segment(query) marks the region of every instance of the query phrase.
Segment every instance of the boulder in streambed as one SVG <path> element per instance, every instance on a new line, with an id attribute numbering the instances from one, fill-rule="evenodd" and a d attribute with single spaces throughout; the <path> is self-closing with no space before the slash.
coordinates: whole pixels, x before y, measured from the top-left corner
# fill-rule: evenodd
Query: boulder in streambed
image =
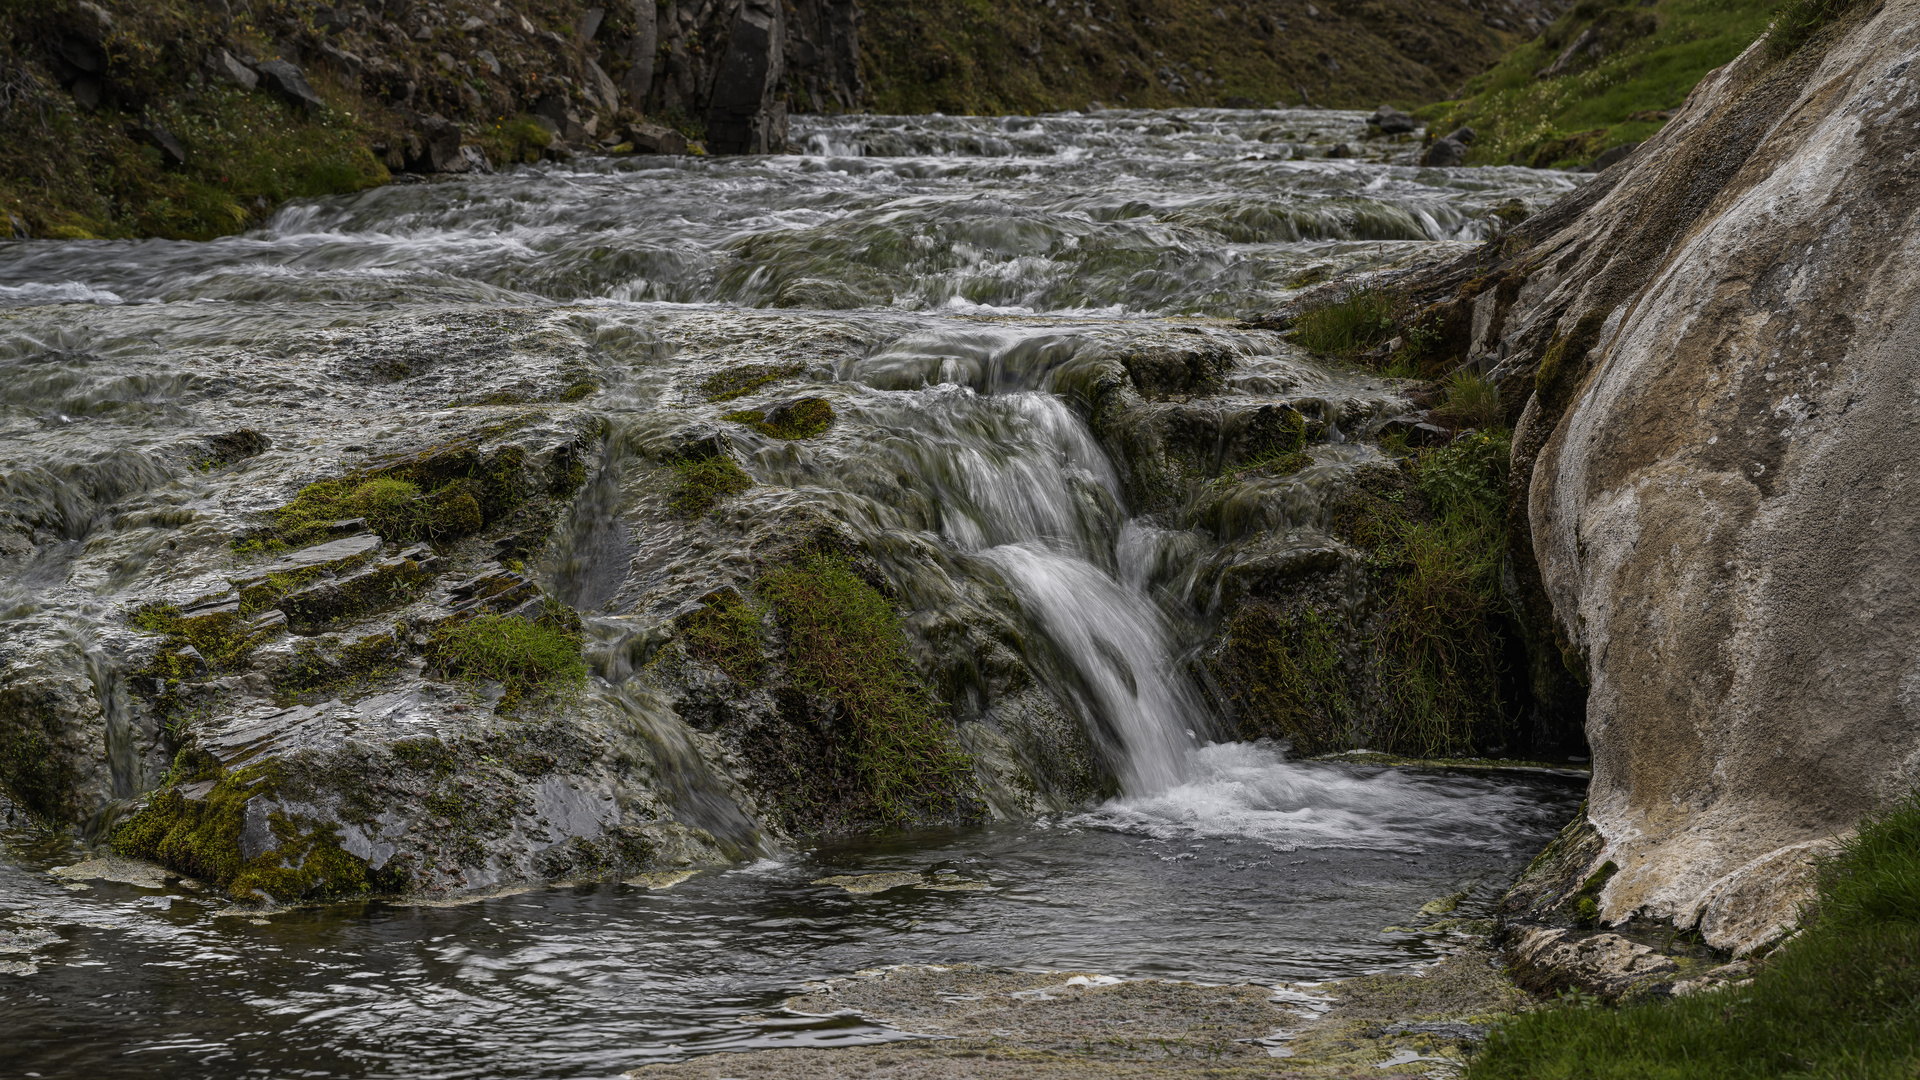
<path id="1" fill-rule="evenodd" d="M 1586 734 L 1592 746 L 1591 843 L 1550 883 L 1537 865 L 1508 920 L 1565 926 L 1585 913 L 1603 929 L 1649 920 L 1697 933 L 1709 947 L 1738 955 L 1763 947 L 1791 928 L 1821 845 L 1920 782 L 1920 545 L 1920 445 L 1911 437 L 1920 283 L 1908 254 L 1920 236 L 1908 159 L 1920 150 L 1920 100 L 1909 73 L 1920 1 L 1896 0 L 1841 17 L 1790 56 L 1772 56 L 1763 41 L 1705 79 L 1670 123 L 1633 154 L 1485 249 L 1414 284 L 1416 292 L 1453 280 L 1465 355 L 1524 407 L 1514 437 L 1513 589 L 1525 621 L 1557 638 L 1564 665 L 1588 685 Z"/>

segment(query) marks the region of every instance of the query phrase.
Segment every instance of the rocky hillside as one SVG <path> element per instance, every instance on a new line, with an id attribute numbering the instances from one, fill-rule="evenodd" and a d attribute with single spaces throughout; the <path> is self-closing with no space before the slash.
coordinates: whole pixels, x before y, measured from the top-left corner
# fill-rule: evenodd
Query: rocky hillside
<path id="1" fill-rule="evenodd" d="M 1418 0 L 1240 0 L 1222 5 L 1211 0 L 1121 0 L 1115 3 L 1055 2 L 1016 5 L 940 0 L 921 4 L 881 0 L 866 6 L 860 44 L 869 103 L 881 112 L 1014 113 L 1085 107 L 1094 102 L 1135 107 L 1316 105 L 1352 108 L 1389 101 L 1404 107 L 1458 94 L 1464 82 L 1551 23 L 1563 5 L 1554 0 L 1501 3 Z"/>
<path id="2" fill-rule="evenodd" d="M 1125 103 L 1133 106 L 1416 103 L 1445 95 L 1551 20 L 1556 0 L 1493 4 L 1401 0 L 1318 4 L 1281 0 L 1221 7 L 1165 0 L 1116 6 L 921 5 L 699 0 L 593 6 L 582 0 L 320 3 L 316 0 L 183 0 L 151 5 L 119 0 L 0 3 L 0 202 L 10 234 L 18 237 L 213 236 L 251 227 L 285 198 L 355 191 L 409 172 L 458 172 L 575 153 L 781 151 L 789 112 L 1029 112 Z"/>

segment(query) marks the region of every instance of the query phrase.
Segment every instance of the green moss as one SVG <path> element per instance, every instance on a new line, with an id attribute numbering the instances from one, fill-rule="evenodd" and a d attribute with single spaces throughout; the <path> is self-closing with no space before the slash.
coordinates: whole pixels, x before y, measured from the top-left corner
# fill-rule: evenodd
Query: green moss
<path id="1" fill-rule="evenodd" d="M 1308 306 L 1295 319 L 1288 339 L 1314 353 L 1353 358 L 1385 342 L 1393 336 L 1400 322 L 1402 302 L 1398 296 L 1386 289 L 1363 283 L 1348 290 L 1344 295 Z"/>
<path id="2" fill-rule="evenodd" d="M 481 148 L 490 163 L 497 167 L 518 163 L 532 164 L 540 161 L 553 138 L 552 133 L 529 116 L 520 116 L 498 119 L 478 132 L 472 141 Z"/>
<path id="3" fill-rule="evenodd" d="M 1567 899 L 1567 903 L 1573 910 L 1573 921 L 1583 926 L 1594 926 L 1600 922 L 1600 892 L 1620 869 L 1610 858 L 1580 884 L 1580 890 Z"/>
<path id="4" fill-rule="evenodd" d="M 172 648 L 189 645 L 216 671 L 238 668 L 270 634 L 249 632 L 249 618 L 244 613 L 226 612 L 189 618 L 182 615 L 178 608 L 170 605 L 144 605 L 130 614 L 129 621 L 138 628 L 154 633 L 166 635 Z M 151 672 L 163 678 L 178 678 L 192 673 L 181 666 L 183 662 L 177 654 L 164 651 L 156 657 Z"/>
<path id="5" fill-rule="evenodd" d="M 1271 738 L 1289 740 L 1300 754 L 1315 754 L 1349 745 L 1350 728 L 1359 708 L 1348 685 L 1348 669 L 1340 651 L 1335 621 L 1312 607 L 1290 614 L 1264 602 L 1244 606 L 1228 623 L 1225 646 L 1208 660 L 1209 671 L 1222 690 L 1241 739 Z"/>
<path id="6" fill-rule="evenodd" d="M 1536 390 L 1540 406 L 1549 416 L 1557 417 L 1571 401 L 1587 374 L 1589 353 L 1599 343 L 1599 336 L 1607 317 L 1606 312 L 1592 311 L 1580 317 L 1571 331 L 1564 334 L 1556 333 L 1549 343 L 1536 374 Z"/>
<path id="7" fill-rule="evenodd" d="M 687 651 L 693 656 L 717 667 L 742 685 L 757 685 L 764 667 L 762 648 L 762 611 L 730 588 L 711 595 L 699 610 L 682 620 L 681 633 Z"/>
<path id="8" fill-rule="evenodd" d="M 1466 124 L 1478 134 L 1467 159 L 1474 164 L 1526 164 L 1543 167 L 1584 164 L 1608 147 L 1644 140 L 1659 130 L 1704 75 L 1735 58 L 1766 29 L 1775 7 L 1773 0 L 1657 0 L 1649 6 L 1636 0 L 1584 0 L 1558 19 L 1538 40 L 1517 47 L 1490 70 L 1469 81 L 1465 97 L 1421 110 L 1432 130 L 1443 133 Z M 1589 36 L 1558 75 L 1538 77 L 1585 34 Z M 1800 0 L 1809 8 L 1841 4 L 1844 0 Z"/>
<path id="9" fill-rule="evenodd" d="M 309 484 L 284 505 L 270 512 L 271 525 L 234 541 L 235 549 L 246 553 L 303 547 L 330 538 L 335 521 L 365 517 L 371 530 L 389 541 L 447 541 L 476 532 L 527 499 L 524 477 L 525 451 L 516 446 L 503 447 L 483 460 L 473 440 L 438 446 L 401 462 Z"/>
<path id="10" fill-rule="evenodd" d="M 721 402 L 736 399 L 772 383 L 798 376 L 806 371 L 806 365 L 799 362 L 769 365 L 745 365 L 713 374 L 701 382 L 700 388 L 709 401 Z"/>
<path id="11" fill-rule="evenodd" d="M 365 862 L 344 852 L 335 826 L 275 811 L 269 815 L 269 828 L 277 844 L 249 861 L 242 856 L 240 841 L 250 800 L 274 794 L 280 780 L 272 766 L 249 766 L 220 773 L 211 791 L 198 800 L 187 800 L 176 787 L 158 792 L 111 834 L 110 845 L 123 856 L 149 860 L 228 890 L 236 900 L 260 900 L 269 897 L 280 902 L 364 894 L 372 889 L 375 881 Z"/>
<path id="12" fill-rule="evenodd" d="M 878 590 L 860 578 L 843 556 L 809 551 L 761 576 L 757 589 L 773 606 L 788 643 L 789 671 L 798 689 L 834 698 L 843 710 L 852 762 L 875 808 L 884 819 L 899 820 L 955 808 L 970 777 L 971 762 L 957 746 L 940 707 L 914 671 L 898 614 Z"/>
<path id="13" fill-rule="evenodd" d="M 512 615 L 487 614 L 450 624 L 436 633 L 429 644 L 428 657 L 438 668 L 454 676 L 497 681 L 519 694 L 559 691 L 583 682 L 587 673 L 577 629 L 568 627 L 560 617 L 529 620 Z"/>
<path id="14" fill-rule="evenodd" d="M 815 437 L 829 430 L 836 417 L 827 399 L 810 397 L 790 402 L 769 414 L 756 410 L 742 410 L 724 414 L 722 419 L 744 425 L 769 436 L 791 440 Z"/>
<path id="15" fill-rule="evenodd" d="M 81 777 L 72 755 L 61 745 L 68 729 L 51 690 L 14 685 L 0 688 L 0 791 L 44 827 L 59 827 L 73 823 L 82 813 L 76 791 Z"/>
<path id="16" fill-rule="evenodd" d="M 744 492 L 752 487 L 753 481 L 729 456 L 722 454 L 708 458 L 676 461 L 673 466 L 676 477 L 676 487 L 669 500 L 669 508 L 683 517 L 696 517 L 710 510 L 723 499 Z"/>
<path id="17" fill-rule="evenodd" d="M 1913 1077 L 1920 1068 L 1920 876 L 1920 797 L 1910 795 L 1888 810 L 1863 822 L 1856 836 L 1819 868 L 1817 899 L 1805 916 L 1801 933 L 1766 957 L 1747 986 L 1613 1008 L 1587 1005 L 1545 1009 L 1512 1017 L 1497 1028 L 1469 1067 L 1469 1080 L 1691 1080 L 1698 1077 L 1756 1080 L 1779 1077 L 1875 1080 Z"/>

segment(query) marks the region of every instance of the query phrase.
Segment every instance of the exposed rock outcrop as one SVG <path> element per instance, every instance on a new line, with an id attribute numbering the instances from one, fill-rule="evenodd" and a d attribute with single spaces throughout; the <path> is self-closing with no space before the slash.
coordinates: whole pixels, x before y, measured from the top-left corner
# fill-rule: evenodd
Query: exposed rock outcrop
<path id="1" fill-rule="evenodd" d="M 1920 526 L 1911 425 L 1920 293 L 1908 254 L 1920 233 L 1911 156 L 1920 145 L 1919 4 L 1898 0 L 1845 17 L 1784 58 L 1758 45 L 1704 81 L 1669 126 L 1603 175 L 1479 255 L 1411 283 L 1445 300 L 1428 311 L 1443 366 L 1461 358 L 1495 378 L 1518 418 L 1513 452 L 1515 575 L 1533 625 L 1552 627 L 1568 668 L 1589 685 L 1587 723 L 1594 768 L 1589 817 L 1599 843 L 1559 890 L 1608 862 L 1618 867 L 1591 898 L 1603 924 L 1644 917 L 1695 929 L 1710 946 L 1740 955 L 1777 938 L 1795 919 L 1809 858 L 1868 811 L 1920 783 L 1920 720 L 1911 697 L 1920 673 Z"/>

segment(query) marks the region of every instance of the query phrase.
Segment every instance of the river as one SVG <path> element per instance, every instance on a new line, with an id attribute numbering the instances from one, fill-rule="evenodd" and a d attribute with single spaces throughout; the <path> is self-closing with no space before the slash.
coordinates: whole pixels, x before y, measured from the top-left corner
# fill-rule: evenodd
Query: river
<path id="1" fill-rule="evenodd" d="M 923 657 L 935 653 L 933 618 L 1005 627 L 1054 707 L 1088 732 L 1119 790 L 1108 800 L 1003 810 L 997 823 L 793 847 L 768 840 L 714 791 L 679 791 L 680 816 L 738 844 L 739 862 L 670 885 L 572 885 L 433 904 L 374 902 L 297 908 L 258 918 L 200 890 L 49 877 L 80 854 L 13 821 L 0 838 L 0 1075 L 606 1077 L 647 1062 L 763 1046 L 844 1045 L 910 1036 L 860 1018 L 782 1014 L 778 1003 L 809 981 L 892 964 L 960 962 L 1223 982 L 1329 979 L 1420 964 L 1448 948 L 1448 931 L 1404 931 L 1425 901 L 1465 892 L 1458 917 L 1480 917 L 1579 801 L 1577 777 L 1547 772 L 1407 771 L 1350 762 L 1291 762 L 1282 747 L 1226 741 L 1189 674 L 1223 570 L 1252 537 L 1308 543 L 1324 525 L 1323 493 L 1376 455 L 1363 430 L 1399 401 L 1392 383 L 1318 364 L 1274 335 L 1235 326 L 1328 274 L 1462 252 L 1488 235 L 1490 211 L 1515 198 L 1537 211 L 1578 181 L 1551 171 L 1418 168 L 1411 145 L 1370 140 L 1357 112 L 1192 110 L 1003 118 L 796 117 L 797 154 L 757 159 L 590 159 L 290 204 L 259 232 L 205 243 L 97 241 L 0 243 L 0 465 L 14 539 L 0 596 L 6 650 L 56 643 L 90 659 L 120 800 L 145 787 L 113 661 L 131 603 L 150 594 L 179 544 L 219 545 L 282 491 L 388 439 L 588 377 L 595 392 L 574 406 L 615 434 L 540 580 L 583 612 L 596 643 L 594 694 L 649 707 L 623 650 L 701 581 L 751 548 L 758 523 L 800 510 L 829 515 L 864 542 L 899 593 Z M 1234 352 L 1233 393 L 1313 407 L 1332 432 L 1298 482 L 1266 493 L 1211 539 L 1169 530 L 1134 509 L 1114 463 L 1054 381 L 1078 356 L 1182 333 Z M 841 419 L 820 441 L 737 440 L 756 484 L 728 528 L 688 547 L 633 524 L 648 495 L 639 459 L 668 426 L 724 413 L 684 387 L 739 362 L 800 362 Z M 277 445 L 245 478 L 183 466 L 167 447 L 237 425 L 259 428 Z M 884 873 L 920 875 L 873 893 L 816 881 Z M 981 696 L 961 717 L 1009 708 Z"/>

